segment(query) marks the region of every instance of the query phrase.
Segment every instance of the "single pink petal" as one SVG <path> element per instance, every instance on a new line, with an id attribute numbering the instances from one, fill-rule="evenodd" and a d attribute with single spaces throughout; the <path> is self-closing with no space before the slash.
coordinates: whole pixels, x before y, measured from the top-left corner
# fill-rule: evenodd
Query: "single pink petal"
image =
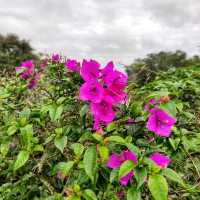
<path id="1" fill-rule="evenodd" d="M 114 84 L 118 85 L 118 89 L 119 87 L 121 91 L 122 90 L 126 87 L 128 78 L 125 74 L 116 70 L 112 72 L 107 74 L 105 77 L 103 77 L 104 82 L 106 83 L 108 87 L 112 84 Z"/>
<path id="2" fill-rule="evenodd" d="M 32 60 L 27 60 L 23 62 L 22 62 L 21 66 L 28 68 L 26 69 L 30 69 L 34 68 L 34 64 Z"/>
<path id="3" fill-rule="evenodd" d="M 99 78 L 100 74 L 100 65 L 97 61 L 93 60 L 87 61 L 88 60 L 83 60 L 82 66 L 80 72 L 80 73 L 82 77 L 85 81 L 90 81 L 97 80 Z"/>
<path id="4" fill-rule="evenodd" d="M 169 157 L 159 153 L 154 153 L 148 158 L 150 159 L 157 165 L 162 168 L 164 168 L 168 167 L 169 163 L 170 165 L 171 159 Z"/>
<path id="5" fill-rule="evenodd" d="M 127 97 L 127 93 L 126 93 L 122 90 L 120 89 L 122 88 L 118 88 L 118 85 L 114 84 L 111 85 L 107 88 L 105 90 L 105 95 L 110 97 L 112 100 L 112 101 L 114 104 L 119 103 L 124 103 L 126 101 Z"/>
<path id="6" fill-rule="evenodd" d="M 173 125 L 168 125 L 167 127 L 164 123 L 164 125 L 160 124 L 162 125 L 157 126 L 155 133 L 159 136 L 164 137 L 169 137 L 171 134 L 172 128 L 173 130 Z"/>
<path id="7" fill-rule="evenodd" d="M 136 154 L 129 150 L 127 150 L 123 151 L 123 154 L 122 154 L 124 158 L 124 160 L 132 160 L 136 165 L 138 162 Z"/>
<path id="8" fill-rule="evenodd" d="M 81 86 L 80 91 L 80 99 L 86 101 L 90 101 L 94 103 L 98 103 L 102 100 L 104 93 L 104 89 L 101 84 L 96 81 L 91 82 L 90 80 L 90 82 L 86 82 Z"/>
<path id="9" fill-rule="evenodd" d="M 114 64 L 111 60 L 110 62 L 108 62 L 106 66 L 101 70 L 102 77 L 105 82 L 107 82 L 105 80 L 109 79 L 109 74 L 113 73 L 114 71 Z"/>
<path id="10" fill-rule="evenodd" d="M 94 119 L 93 130 L 97 131 L 98 130 L 100 129 L 100 121 L 98 117 L 94 115 L 94 117 L 93 115 Z"/>
<path id="11" fill-rule="evenodd" d="M 66 64 L 65 62 L 65 67 L 72 71 L 77 72 L 81 71 L 80 70 L 80 63 L 75 60 L 71 59 L 67 59 Z"/>
<path id="12" fill-rule="evenodd" d="M 132 171 L 130 172 L 125 176 L 120 179 L 120 184 L 126 186 L 130 180 L 134 175 L 134 172 Z"/>
<path id="13" fill-rule="evenodd" d="M 146 128 L 151 131 L 154 132 L 156 132 L 157 128 L 157 120 L 156 122 L 157 119 L 155 114 L 153 113 L 154 114 L 150 114 L 150 115 L 147 122 Z"/>
<path id="14" fill-rule="evenodd" d="M 104 96 L 101 101 L 102 102 L 96 103 L 92 103 L 91 106 L 91 110 L 93 114 L 94 115 L 98 117 L 100 121 L 107 123 L 112 122 L 114 120 L 115 116 L 115 111 L 113 109 L 112 101 L 109 97 L 105 96 Z"/>
<path id="15" fill-rule="evenodd" d="M 108 163 L 107 161 L 107 166 L 110 168 L 115 169 L 119 168 L 123 161 L 121 155 L 114 153 L 109 157 Z"/>

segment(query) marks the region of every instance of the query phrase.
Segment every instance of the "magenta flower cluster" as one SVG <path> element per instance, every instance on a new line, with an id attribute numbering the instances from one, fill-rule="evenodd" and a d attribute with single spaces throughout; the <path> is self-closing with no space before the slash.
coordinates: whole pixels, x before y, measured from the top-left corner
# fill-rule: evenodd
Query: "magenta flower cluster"
<path id="1" fill-rule="evenodd" d="M 93 129 L 98 131 L 101 127 L 101 125 L 106 125 L 110 123 L 115 119 L 117 112 L 117 105 L 126 102 L 128 97 L 125 88 L 127 85 L 128 77 L 123 73 L 115 69 L 112 61 L 107 63 L 105 67 L 101 67 L 100 63 L 94 60 L 85 60 L 81 63 L 72 59 L 68 59 L 64 64 L 67 69 L 73 72 L 79 73 L 84 82 L 80 88 L 79 95 L 80 99 L 84 101 L 89 102 L 94 121 Z M 163 103 L 163 101 L 156 101 L 156 99 L 151 99 L 145 107 L 146 111 L 149 112 L 149 117 L 146 126 L 148 130 L 153 132 L 157 135 L 163 137 L 169 137 L 173 127 L 176 122 L 176 119 L 157 105 L 157 103 Z M 35 88 L 41 77 L 41 73 L 35 73 L 35 66 L 32 60 L 29 60 L 22 62 L 21 66 L 16 67 L 16 71 L 20 74 L 21 79 L 28 81 L 28 88 L 31 89 Z M 112 169 L 119 169 L 125 161 L 130 160 L 136 165 L 138 164 L 138 159 L 135 153 L 129 150 L 123 150 L 120 154 L 112 153 L 108 159 L 107 166 Z M 170 164 L 171 160 L 168 156 L 155 152 L 149 156 L 149 159 L 153 161 L 159 168 L 166 168 Z M 53 54 L 50 60 L 49 59 L 44 59 L 40 64 L 40 70 L 43 71 L 48 63 L 50 61 L 53 63 L 60 63 L 62 59 L 59 54 Z M 133 170 L 120 179 L 120 184 L 126 186 L 135 174 Z M 133 119 L 129 119 L 127 123 L 130 124 L 136 123 Z"/>
<path id="2" fill-rule="evenodd" d="M 41 74 L 39 73 L 35 73 L 35 66 L 32 60 L 28 60 L 23 62 L 22 61 L 21 65 L 15 68 L 17 73 L 20 74 L 20 78 L 27 81 L 27 86 L 29 90 L 30 88 L 30 90 L 36 87 L 38 82 L 40 79 L 41 78 Z"/>
<path id="3" fill-rule="evenodd" d="M 120 167 L 125 161 L 129 160 L 133 161 L 136 166 L 138 164 L 138 160 L 136 154 L 133 152 L 129 150 L 123 150 L 121 154 L 117 154 L 115 153 L 111 154 L 107 163 L 107 166 L 112 169 L 116 169 L 120 168 Z M 171 161 L 169 157 L 159 153 L 152 153 L 154 154 L 150 155 L 149 159 L 153 161 L 159 168 L 165 168 L 169 165 Z M 126 186 L 134 175 L 134 171 L 132 171 L 120 179 L 120 184 Z"/>
<path id="4" fill-rule="evenodd" d="M 109 62 L 102 70 L 100 65 L 97 61 L 93 60 L 83 60 L 82 65 L 75 60 L 68 60 L 65 64 L 67 68 L 75 72 L 79 72 L 81 76 L 85 82 L 83 84 L 80 89 L 80 96 L 79 94 L 81 100 L 86 101 L 90 103 L 90 109 L 92 113 L 94 120 L 94 127 L 93 125 L 94 130 L 99 130 L 101 123 L 106 125 L 113 121 L 116 116 L 116 111 L 115 106 L 119 103 L 123 103 L 127 100 L 127 95 L 124 90 L 127 84 L 128 76 L 123 73 L 115 69 L 113 62 Z"/>

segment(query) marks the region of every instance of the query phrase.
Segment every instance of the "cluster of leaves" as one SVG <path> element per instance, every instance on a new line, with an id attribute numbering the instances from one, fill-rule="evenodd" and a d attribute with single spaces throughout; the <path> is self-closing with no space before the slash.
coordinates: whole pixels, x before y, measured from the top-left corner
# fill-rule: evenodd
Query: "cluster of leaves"
<path id="1" fill-rule="evenodd" d="M 135 118 L 138 122 L 132 129 L 132 134 L 136 137 L 135 141 L 138 146 L 144 147 L 149 146 L 150 148 L 161 149 L 169 155 L 173 161 L 171 167 L 180 174 L 185 181 L 186 182 L 191 184 L 191 188 L 187 190 L 180 189 L 175 185 L 171 185 L 170 195 L 172 199 L 198 199 L 200 195 L 199 187 L 200 175 L 200 120 L 199 116 L 200 112 L 200 66 L 186 66 L 188 67 L 178 69 L 172 68 L 166 72 L 159 73 L 154 81 L 147 84 L 142 87 L 137 86 L 135 83 L 130 83 L 128 89 L 132 98 L 131 102 L 133 102 L 130 108 L 131 116 Z M 148 98 L 154 98 L 158 97 L 163 99 L 162 100 L 167 102 L 163 107 L 178 118 L 178 122 L 173 130 L 171 137 L 166 139 L 154 138 L 155 139 L 150 145 L 144 138 L 144 130 L 140 123 L 143 110 L 143 102 L 148 101 Z M 154 137 L 149 134 L 145 133 L 147 138 Z"/>
<path id="2" fill-rule="evenodd" d="M 0 149 L 0 199 L 4 200 L 17 199 L 24 199 L 75 200 L 86 199 L 84 200 L 110 199 L 114 200 L 123 199 L 134 200 L 145 199 L 166 200 L 169 192 L 169 199 L 197 199 L 200 194 L 199 180 L 200 176 L 199 148 L 200 144 L 200 126 L 199 122 L 200 112 L 199 108 L 200 80 L 200 72 L 199 68 L 193 68 L 162 73 L 155 81 L 141 88 L 137 88 L 134 83 L 130 83 L 127 89 L 130 99 L 129 104 L 119 106 L 120 111 L 115 120 L 101 131 L 97 132 L 92 131 L 93 120 L 87 104 L 80 101 L 78 93 L 83 81 L 78 74 L 66 70 L 63 63 L 56 63 L 52 62 L 45 67 L 40 82 L 35 90 L 27 90 L 26 83 L 17 78 L 8 80 L 1 77 L 0 94 L 0 138 L 1 142 Z M 172 99 L 163 104 L 163 108 L 173 115 L 178 119 L 177 125 L 173 130 L 172 137 L 168 138 L 158 137 L 148 131 L 145 127 L 148 116 L 144 109 L 145 102 L 154 97 L 159 98 L 164 96 Z M 106 165 L 110 152 L 120 152 L 127 148 L 137 154 L 138 160 L 137 167 L 131 162 L 125 162 L 119 169 L 111 171 Z M 171 167 L 161 170 L 146 158 L 154 151 L 165 153 L 171 157 L 172 161 Z M 119 179 L 134 169 L 135 175 L 127 187 L 120 186 Z M 134 124 L 126 123 L 129 118 L 134 119 Z"/>

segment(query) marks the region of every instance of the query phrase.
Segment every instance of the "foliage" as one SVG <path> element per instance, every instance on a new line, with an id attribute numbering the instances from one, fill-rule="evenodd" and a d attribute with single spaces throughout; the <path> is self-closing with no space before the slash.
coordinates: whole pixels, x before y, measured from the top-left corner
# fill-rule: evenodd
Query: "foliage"
<path id="1" fill-rule="evenodd" d="M 200 69 L 196 67 L 189 67 L 182 69 L 171 69 L 167 72 L 160 73 L 154 81 L 141 88 L 130 82 L 127 88 L 129 95 L 129 102 L 117 106 L 118 112 L 114 121 L 107 126 L 103 125 L 98 131 L 93 131 L 93 120 L 88 103 L 80 101 L 78 94 L 83 81 L 79 74 L 66 69 L 63 62 L 54 62 L 50 60 L 42 71 L 39 67 L 35 70 L 40 72 L 42 77 L 38 83 L 36 89 L 28 90 L 26 80 L 20 80 L 20 76 L 12 79 L 1 78 L 0 93 L 0 138 L 1 142 L 0 151 L 0 199 L 8 200 L 13 199 L 45 199 L 66 200 L 127 199 L 154 199 L 158 200 L 173 199 L 198 199 L 200 192 L 199 182 L 200 178 L 200 162 L 199 158 L 200 136 Z M 169 138 L 162 138 L 151 132 L 146 127 L 146 122 L 149 114 L 144 108 L 151 98 L 162 99 L 161 107 L 176 118 L 177 122 Z M 109 155 L 115 152 L 120 153 L 128 149 L 136 154 L 138 162 L 135 164 L 128 159 L 117 169 L 110 170 L 107 165 Z M 171 157 L 171 165 L 167 168 L 162 169 L 148 158 L 154 152 L 160 152 Z M 133 169 L 135 174 L 127 186 L 121 185 L 119 179 Z"/>
<path id="2" fill-rule="evenodd" d="M 163 71 L 167 71 L 169 69 L 174 67 L 176 68 L 180 68 L 192 65 L 196 65 L 196 64 L 200 65 L 200 60 L 199 56 L 194 56 L 191 58 L 187 58 L 187 54 L 180 50 L 178 50 L 174 52 L 166 52 L 162 51 L 158 53 L 152 53 L 147 55 L 147 57 L 143 58 L 136 59 L 134 63 L 127 67 L 127 71 L 131 80 L 135 80 L 138 84 L 142 85 L 149 82 L 153 81 L 159 72 Z"/>

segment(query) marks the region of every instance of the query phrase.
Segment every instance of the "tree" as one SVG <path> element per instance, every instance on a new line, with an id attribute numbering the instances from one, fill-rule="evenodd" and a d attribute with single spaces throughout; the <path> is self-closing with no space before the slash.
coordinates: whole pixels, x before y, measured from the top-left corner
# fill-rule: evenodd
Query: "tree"
<path id="1" fill-rule="evenodd" d="M 0 73 L 11 72 L 14 70 L 14 67 L 19 65 L 22 61 L 29 59 L 36 59 L 39 57 L 32 51 L 34 51 L 29 42 L 29 41 L 23 39 L 19 39 L 18 35 L 10 34 L 4 36 L 0 34 Z"/>
<path id="2" fill-rule="evenodd" d="M 155 79 L 157 73 L 161 71 L 166 71 L 170 68 L 174 67 L 176 68 L 183 67 L 191 65 L 198 63 L 200 63 L 200 59 L 199 56 L 195 56 L 191 58 L 188 59 L 186 53 L 180 50 L 178 50 L 174 52 L 166 52 L 162 51 L 158 53 L 154 53 L 148 54 L 146 58 L 140 59 L 136 59 L 134 63 L 127 67 L 127 74 L 128 72 L 130 78 L 135 80 L 138 83 L 142 85 Z"/>

